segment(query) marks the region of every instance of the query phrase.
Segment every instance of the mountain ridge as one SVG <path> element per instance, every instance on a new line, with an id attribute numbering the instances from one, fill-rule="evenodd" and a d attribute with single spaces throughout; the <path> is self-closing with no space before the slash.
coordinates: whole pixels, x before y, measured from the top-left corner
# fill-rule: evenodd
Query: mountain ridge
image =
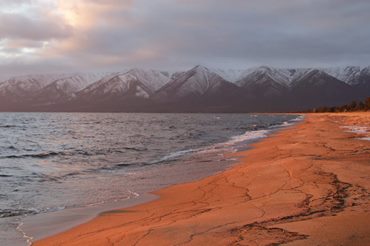
<path id="1" fill-rule="evenodd" d="M 0 111 L 87 111 L 160 112 L 164 111 L 175 112 L 187 111 L 192 112 L 224 112 L 262 111 L 260 112 L 301 110 L 309 107 L 330 106 L 346 103 L 350 100 L 362 99 L 366 96 L 370 96 L 370 66 L 364 67 L 353 66 L 330 68 L 278 68 L 267 66 L 245 69 L 216 69 L 198 65 L 189 70 L 173 73 L 157 70 L 137 68 L 110 73 L 82 73 L 51 75 L 35 75 L 14 77 L 0 83 Z"/>

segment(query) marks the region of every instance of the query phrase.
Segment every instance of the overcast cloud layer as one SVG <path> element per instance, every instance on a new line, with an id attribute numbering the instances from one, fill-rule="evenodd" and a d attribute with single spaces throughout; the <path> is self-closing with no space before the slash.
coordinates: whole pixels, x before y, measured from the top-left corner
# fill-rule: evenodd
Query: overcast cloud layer
<path id="1" fill-rule="evenodd" d="M 201 64 L 214 67 L 235 68 L 244 68 L 261 65 L 271 65 L 281 67 L 333 66 L 342 65 L 370 65 L 370 0 L 364 0 L 183 0 L 10 0 L 0 0 L 0 77 L 17 74 L 54 72 L 91 71 L 110 71 L 134 67 L 165 69 L 185 69 L 197 64 Z"/>

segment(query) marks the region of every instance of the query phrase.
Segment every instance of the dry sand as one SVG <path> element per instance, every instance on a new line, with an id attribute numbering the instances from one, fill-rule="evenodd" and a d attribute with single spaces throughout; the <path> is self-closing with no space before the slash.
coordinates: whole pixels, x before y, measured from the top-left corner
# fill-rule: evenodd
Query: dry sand
<path id="1" fill-rule="evenodd" d="M 241 157 L 240 163 L 225 172 L 191 183 L 177 185 L 155 192 L 161 199 L 127 209 L 106 212 L 89 222 L 57 235 L 38 241 L 35 245 L 200 245 L 276 245 L 280 244 L 295 245 L 370 245 L 370 141 L 361 140 L 357 137 L 369 137 L 369 133 L 359 135 L 347 132 L 340 126 L 357 125 L 370 127 L 370 113 L 349 113 L 347 114 L 317 114 L 307 115 L 305 121 L 275 134 L 256 144 L 252 150 L 238 153 Z"/>

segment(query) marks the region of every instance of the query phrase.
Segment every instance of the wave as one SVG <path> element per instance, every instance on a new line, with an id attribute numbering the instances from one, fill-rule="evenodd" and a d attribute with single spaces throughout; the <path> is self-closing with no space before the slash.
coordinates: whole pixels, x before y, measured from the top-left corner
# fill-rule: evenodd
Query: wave
<path id="1" fill-rule="evenodd" d="M 18 126 L 16 125 L 0 125 L 0 128 L 15 128 Z"/>
<path id="2" fill-rule="evenodd" d="M 230 139 L 224 142 L 215 144 L 211 146 L 203 148 L 196 152 L 200 153 L 207 153 L 223 151 L 230 151 L 234 152 L 237 151 L 238 147 L 242 145 L 246 146 L 247 144 L 260 139 L 268 136 L 268 134 L 272 132 L 274 128 L 282 128 L 290 126 L 296 124 L 304 119 L 304 115 L 300 115 L 293 119 L 276 125 L 272 125 L 263 129 L 257 129 L 263 126 L 258 127 L 256 124 L 254 127 L 256 130 L 248 130 L 243 134 L 231 137 Z M 193 152 L 195 151 L 197 150 L 193 150 Z"/>
<path id="3" fill-rule="evenodd" d="M 40 176 L 39 182 L 56 181 L 70 177 L 82 175 L 89 173 L 119 170 L 119 169 L 133 167 L 143 167 L 158 164 L 163 164 L 176 161 L 189 154 L 208 154 L 218 152 L 222 157 L 224 152 L 235 152 L 239 150 L 247 148 L 249 143 L 268 136 L 275 128 L 279 128 L 289 126 L 304 118 L 300 116 L 292 120 L 284 122 L 278 125 L 262 126 L 253 125 L 253 128 L 258 130 L 246 130 L 243 134 L 231 137 L 223 142 L 210 145 L 203 147 L 178 150 L 169 153 L 157 159 L 150 161 L 140 162 L 110 163 L 104 166 L 90 168 L 83 170 L 74 172 L 66 173 L 60 176 L 47 176 L 49 175 Z M 110 154 L 114 152 L 124 152 L 128 150 L 135 151 L 144 151 L 144 148 L 133 146 L 128 146 L 120 149 L 111 149 L 91 152 L 82 150 L 78 150 L 67 152 L 49 152 L 33 154 L 17 155 L 11 155 L 0 158 L 46 158 L 59 155 L 72 155 L 77 154 L 91 156 L 98 154 Z M 201 161 L 201 156 L 198 161 Z"/>
<path id="4" fill-rule="evenodd" d="M 207 154 L 217 152 L 226 152 L 224 151 L 234 152 L 238 150 L 238 147 L 245 146 L 249 143 L 265 137 L 267 136 L 267 134 L 272 130 L 257 130 L 253 131 L 248 131 L 241 135 L 231 137 L 228 141 L 220 143 L 215 144 L 211 146 L 204 148 L 197 153 L 203 154 L 201 153 Z"/>
<path id="5" fill-rule="evenodd" d="M 291 126 L 303 120 L 304 120 L 304 116 L 302 115 L 300 115 L 295 118 L 288 121 L 284 121 L 283 123 L 270 126 L 269 128 L 279 128 Z"/>
<path id="6" fill-rule="evenodd" d="M 39 178 L 38 182 L 59 182 L 64 179 L 77 176 L 86 174 L 93 173 L 108 171 L 112 171 L 130 167 L 137 167 L 151 165 L 151 163 L 117 163 L 115 164 L 111 164 L 108 166 L 99 167 L 93 168 L 89 168 L 84 170 L 71 172 L 62 174 L 62 175 L 57 176 L 53 175 L 37 174 L 36 176 Z"/>
<path id="7" fill-rule="evenodd" d="M 300 115 L 298 116 L 294 119 L 290 120 L 293 122 L 298 122 L 304 120 L 305 116 L 304 115 Z"/>
<path id="8" fill-rule="evenodd" d="M 144 147 L 145 148 L 133 147 L 124 147 L 123 149 L 127 150 L 131 150 L 139 152 L 144 151 L 146 151 L 148 149 Z M 119 151 L 122 152 L 124 151 Z"/>
<path id="9" fill-rule="evenodd" d="M 264 129 L 255 130 L 248 130 L 243 134 L 231 137 L 227 141 L 215 144 L 205 147 L 194 149 L 192 148 L 173 152 L 161 158 L 148 164 L 157 164 L 165 162 L 174 161 L 181 157 L 191 153 L 199 153 L 199 154 L 216 152 L 225 151 L 231 151 L 233 152 L 237 150 L 239 146 L 250 143 L 259 139 L 264 138 L 268 136 L 268 134 L 272 132 L 272 128 L 279 128 L 291 126 L 304 119 L 304 116 L 299 116 L 289 121 L 286 121 L 280 124 L 270 126 Z M 258 126 L 255 125 L 254 128 L 258 129 Z M 262 126 L 259 127 L 262 128 Z"/>
<path id="10" fill-rule="evenodd" d="M 147 150 L 146 148 L 134 147 L 124 147 L 121 149 L 111 149 L 95 151 L 76 150 L 72 151 L 53 151 L 38 153 L 30 154 L 10 155 L 0 156 L 0 159 L 19 159 L 28 158 L 45 159 L 50 157 L 59 156 L 72 156 L 77 154 L 78 155 L 88 156 L 103 155 L 115 153 L 125 153 L 128 151 L 142 152 Z M 16 150 L 14 146 L 11 146 L 7 148 L 11 150 Z"/>
<path id="11" fill-rule="evenodd" d="M 230 139 L 224 142 L 205 147 L 193 149 L 193 148 L 182 150 L 176 151 L 164 156 L 158 160 L 153 161 L 148 164 L 156 164 L 169 162 L 178 160 L 179 158 L 191 153 L 198 153 L 198 154 L 230 150 L 230 147 L 234 147 L 236 145 L 266 137 L 270 130 L 257 130 L 255 131 L 248 131 L 241 135 L 231 137 Z"/>
<path id="12" fill-rule="evenodd" d="M 50 212 L 54 212 L 66 209 L 66 207 L 64 206 L 60 206 L 56 207 L 48 207 L 40 209 L 30 208 L 32 209 L 1 209 L 0 212 L 0 218 L 14 217 L 19 216 L 25 216 L 34 215 L 42 213 Z"/>
<path id="13" fill-rule="evenodd" d="M 48 158 L 54 156 L 61 155 L 65 152 L 45 152 L 43 153 L 29 154 L 17 155 L 13 155 L 1 156 L 0 158 L 3 159 L 17 159 L 30 158 L 34 158 L 43 159 Z"/>
<path id="14" fill-rule="evenodd" d="M 18 216 L 29 215 L 33 215 L 38 213 L 39 211 L 35 209 L 4 209 L 0 210 L 0 218 L 13 217 Z"/>
<path id="15" fill-rule="evenodd" d="M 200 149 L 185 149 L 187 150 L 182 150 L 173 152 L 167 155 L 166 155 L 158 160 L 156 160 L 149 163 L 151 164 L 155 164 L 175 160 L 179 157 L 183 156 L 189 153 L 195 152 Z"/>
<path id="16" fill-rule="evenodd" d="M 241 135 L 232 137 L 230 140 L 224 143 L 226 145 L 233 145 L 239 143 L 241 143 L 247 141 L 255 140 L 266 137 L 267 135 L 270 131 L 268 130 L 258 130 L 254 131 L 248 131 Z"/>
<path id="17" fill-rule="evenodd" d="M 14 175 L 1 174 L 0 173 L 0 177 L 12 177 Z"/>

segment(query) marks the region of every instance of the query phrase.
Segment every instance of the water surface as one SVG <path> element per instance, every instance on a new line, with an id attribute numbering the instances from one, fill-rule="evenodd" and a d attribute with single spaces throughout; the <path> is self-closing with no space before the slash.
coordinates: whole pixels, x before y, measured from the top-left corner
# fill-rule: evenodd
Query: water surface
<path id="1" fill-rule="evenodd" d="M 43 213 L 51 213 L 59 210 L 97 205 L 138 196 L 145 192 L 174 183 L 186 181 L 207 175 L 226 168 L 230 164 L 223 154 L 245 148 L 249 142 L 264 136 L 277 127 L 287 124 L 297 116 L 287 115 L 216 114 L 161 114 L 91 113 L 0 113 L 0 237 L 1 245 L 12 245 L 23 240 L 15 229 L 21 222 L 23 217 Z"/>

